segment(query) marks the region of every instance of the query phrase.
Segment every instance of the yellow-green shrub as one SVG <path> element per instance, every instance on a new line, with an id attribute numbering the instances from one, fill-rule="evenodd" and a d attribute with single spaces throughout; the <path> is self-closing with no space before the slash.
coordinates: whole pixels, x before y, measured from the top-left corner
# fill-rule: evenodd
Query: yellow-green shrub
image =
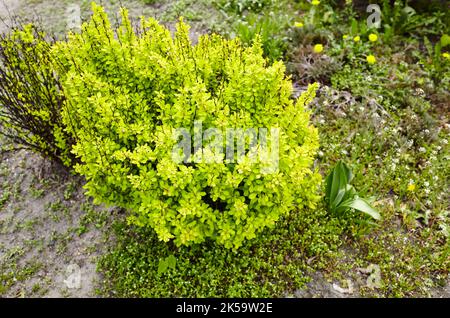
<path id="1" fill-rule="evenodd" d="M 138 31 L 133 31 L 125 10 L 122 11 L 122 24 L 116 31 L 112 28 L 102 8 L 94 5 L 92 19 L 83 25 L 81 34 L 72 34 L 67 41 L 54 47 L 67 69 L 63 86 L 67 101 L 67 109 L 62 116 L 76 140 L 73 150 L 82 162 L 75 169 L 87 178 L 87 192 L 100 202 L 119 205 L 132 211 L 130 222 L 154 228 L 160 239 L 166 241 L 173 239 L 178 246 L 204 242 L 208 237 L 229 248 L 238 248 L 245 239 L 251 239 L 266 227 L 273 226 L 280 217 L 294 210 L 300 218 L 304 206 L 314 206 L 318 198 L 316 193 L 320 178 L 319 172 L 311 170 L 314 155 L 318 147 L 318 133 L 309 123 L 309 115 L 304 106 L 314 97 L 316 86 L 312 85 L 295 103 L 291 98 L 293 85 L 285 76 L 285 67 L 280 61 L 268 66 L 258 41 L 250 48 L 243 48 L 238 40 L 226 40 L 217 35 L 201 36 L 196 46 L 190 43 L 187 24 L 179 22 L 174 39 L 168 30 L 152 19 L 142 20 Z M 222 161 L 216 163 L 196 162 L 179 162 L 173 159 L 172 150 L 178 141 L 173 136 L 174 129 L 183 127 L 194 136 L 194 121 L 202 121 L 203 130 L 210 128 L 279 128 L 279 168 L 270 173 L 265 172 L 266 164 L 260 160 L 249 164 L 249 155 L 237 163 Z"/>

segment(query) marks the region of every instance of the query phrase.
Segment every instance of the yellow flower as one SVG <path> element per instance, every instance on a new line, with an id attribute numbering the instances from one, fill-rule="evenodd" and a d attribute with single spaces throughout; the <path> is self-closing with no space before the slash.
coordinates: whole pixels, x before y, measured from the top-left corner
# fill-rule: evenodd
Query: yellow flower
<path id="1" fill-rule="evenodd" d="M 413 192 L 416 188 L 415 184 L 413 183 L 409 183 L 411 184 L 408 184 L 407 190 L 411 192 Z"/>
<path id="2" fill-rule="evenodd" d="M 318 0 L 312 0 L 311 4 L 315 6 L 319 5 L 320 3 L 320 1 Z"/>
<path id="3" fill-rule="evenodd" d="M 344 40 L 348 38 L 348 35 L 343 35 L 342 37 Z"/>
<path id="4" fill-rule="evenodd" d="M 368 55 L 366 59 L 369 64 L 372 64 L 376 63 L 376 59 L 375 56 L 372 55 Z"/>
<path id="5" fill-rule="evenodd" d="M 301 28 L 305 25 L 301 22 L 295 22 L 294 26 L 298 28 Z"/>
<path id="6" fill-rule="evenodd" d="M 450 54 L 446 52 L 445 52 L 441 54 L 443 55 L 442 56 L 447 59 L 450 59 Z"/>
<path id="7" fill-rule="evenodd" d="M 369 35 L 369 41 L 374 42 L 376 42 L 378 38 L 378 37 L 377 35 L 372 33 L 372 34 Z"/>
<path id="8" fill-rule="evenodd" d="M 360 40 L 360 36 L 356 36 L 352 39 L 356 42 L 359 42 Z"/>
<path id="9" fill-rule="evenodd" d="M 313 49 L 315 53 L 321 53 L 323 50 L 323 45 L 321 44 L 317 44 L 313 47 L 315 48 Z"/>

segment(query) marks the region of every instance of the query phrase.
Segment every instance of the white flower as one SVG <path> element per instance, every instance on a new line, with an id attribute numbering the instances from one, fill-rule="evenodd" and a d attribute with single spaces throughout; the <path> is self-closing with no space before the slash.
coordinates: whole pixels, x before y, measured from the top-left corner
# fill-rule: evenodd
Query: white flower
<path id="1" fill-rule="evenodd" d="M 427 151 L 426 150 L 424 147 L 421 147 L 420 146 L 419 151 L 423 153 Z"/>

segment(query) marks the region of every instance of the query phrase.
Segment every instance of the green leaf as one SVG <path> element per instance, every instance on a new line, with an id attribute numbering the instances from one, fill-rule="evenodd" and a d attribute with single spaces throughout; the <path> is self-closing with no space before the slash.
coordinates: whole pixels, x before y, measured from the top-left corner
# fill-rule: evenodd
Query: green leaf
<path id="1" fill-rule="evenodd" d="M 356 19 L 352 19 L 351 26 L 351 31 L 352 35 L 357 35 L 358 33 L 358 23 Z"/>
<path id="2" fill-rule="evenodd" d="M 334 201 L 336 197 L 339 190 L 340 180 L 340 175 L 338 167 L 339 163 L 340 164 L 338 161 L 338 163 L 333 170 L 332 173 L 331 181 L 330 194 L 329 199 L 330 197 L 330 204 Z"/>
<path id="3" fill-rule="evenodd" d="M 441 55 L 441 43 L 439 42 L 437 43 L 436 44 L 434 48 L 435 59 L 440 59 Z"/>
<path id="4" fill-rule="evenodd" d="M 174 255 L 170 255 L 170 256 L 166 258 L 166 262 L 168 266 L 168 268 L 175 269 L 176 265 L 176 259 Z"/>
<path id="5" fill-rule="evenodd" d="M 168 269 L 168 265 L 167 258 L 165 259 L 159 260 L 158 269 L 158 275 L 164 274 L 167 270 Z"/>
<path id="6" fill-rule="evenodd" d="M 327 176 L 326 183 L 326 199 L 332 212 L 334 212 L 334 210 L 342 201 L 351 197 L 356 193 L 349 183 L 353 178 L 352 172 L 346 164 L 340 161 L 339 161 L 333 169 L 331 173 Z"/>
<path id="7" fill-rule="evenodd" d="M 347 183 L 350 183 L 352 181 L 353 177 L 352 171 L 350 169 L 345 163 L 342 163 L 342 168 L 341 168 L 345 174 L 347 179 Z"/>
<path id="8" fill-rule="evenodd" d="M 344 189 L 340 189 L 338 193 L 333 201 L 330 206 L 333 211 L 337 205 L 338 206 L 342 201 L 346 193 L 346 190 Z"/>
<path id="9" fill-rule="evenodd" d="M 339 208 L 352 208 L 367 214 L 376 220 L 380 220 L 381 218 L 379 212 L 374 209 L 366 200 L 362 198 L 356 197 L 357 198 L 350 199 L 342 203 Z"/>
<path id="10" fill-rule="evenodd" d="M 450 45 L 450 36 L 446 34 L 443 34 L 440 40 L 440 42 L 442 47 L 447 47 L 445 46 Z"/>

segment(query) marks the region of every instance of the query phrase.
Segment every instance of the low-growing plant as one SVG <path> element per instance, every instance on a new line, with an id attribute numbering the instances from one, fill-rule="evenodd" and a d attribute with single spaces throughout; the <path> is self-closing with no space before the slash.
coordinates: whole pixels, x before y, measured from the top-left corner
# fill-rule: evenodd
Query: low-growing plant
<path id="1" fill-rule="evenodd" d="M 234 24 L 235 35 L 244 43 L 250 46 L 258 36 L 261 43 L 264 53 L 264 55 L 270 59 L 271 62 L 282 58 L 287 48 L 287 38 L 285 34 L 289 19 L 287 17 L 280 14 L 271 13 L 261 16 L 254 14 L 247 15 L 245 19 L 241 20 Z"/>
<path id="2" fill-rule="evenodd" d="M 364 213 L 376 220 L 380 220 L 380 213 L 373 208 L 368 200 L 361 197 L 359 195 L 355 188 L 350 184 L 353 178 L 352 172 L 346 164 L 340 161 L 339 161 L 332 170 L 326 179 L 326 194 L 325 199 L 327 203 L 329 211 L 333 214 L 340 217 L 346 214 L 349 210 L 353 209 Z"/>
<path id="3" fill-rule="evenodd" d="M 189 41 L 188 26 L 180 21 L 174 39 L 166 28 L 158 24 L 154 19 L 142 20 L 139 31 L 133 31 L 126 10 L 122 10 L 122 24 L 116 31 L 112 28 L 103 9 L 93 4 L 94 13 L 91 20 L 83 25 L 81 34 L 70 34 L 68 42 L 60 42 L 54 49 L 65 65 L 63 86 L 67 101 L 63 116 L 70 132 L 77 139 L 73 151 L 81 161 L 74 169 L 87 178 L 86 191 L 98 201 L 116 205 L 131 210 L 130 222 L 142 226 L 151 226 L 162 241 L 173 240 L 178 245 L 189 245 L 211 239 L 229 248 L 238 249 L 246 239 L 252 239 L 265 228 L 274 226 L 279 218 L 294 210 L 301 217 L 303 208 L 315 206 L 318 199 L 317 188 L 321 178 L 319 173 L 311 168 L 318 145 L 318 132 L 309 122 L 309 113 L 305 108 L 314 96 L 317 85 L 313 85 L 295 102 L 291 99 L 292 83 L 286 77 L 284 63 L 278 62 L 268 65 L 258 41 L 248 48 L 243 47 L 239 39 L 227 40 L 217 35 L 200 37 L 197 45 L 193 46 Z M 272 169 L 273 165 L 262 160 L 251 161 L 253 151 L 264 147 L 260 141 L 252 147 L 246 144 L 244 156 L 238 158 L 235 153 L 229 158 L 209 147 L 195 147 L 195 137 L 212 127 L 223 132 L 229 128 L 257 128 L 279 129 L 278 168 Z M 180 127 L 194 138 L 194 150 L 181 161 L 175 160 L 172 151 L 179 141 L 173 134 Z M 268 146 L 275 147 L 275 141 L 271 140 Z"/>
<path id="4" fill-rule="evenodd" d="M 391 41 L 397 35 L 410 35 L 419 32 L 423 35 L 439 35 L 444 29 L 448 30 L 448 26 L 447 24 L 450 16 L 444 6 L 439 0 L 435 1 L 423 1 L 428 3 L 424 5 L 430 7 L 433 5 L 434 9 L 432 14 L 422 14 L 414 9 L 413 6 L 420 8 L 419 4 L 414 4 L 409 1 L 397 0 L 393 2 L 388 0 L 383 0 L 381 12 L 382 10 L 381 24 L 383 28 L 385 41 Z"/>
<path id="5" fill-rule="evenodd" d="M 449 79 L 446 75 L 450 70 L 450 53 L 444 52 L 443 51 L 446 47 L 450 46 L 450 36 L 446 34 L 441 36 L 440 40 L 433 45 L 430 40 L 426 36 L 424 39 L 424 43 L 427 53 L 426 58 L 422 58 L 422 62 L 430 74 L 431 79 L 434 81 L 437 86 L 448 87 L 449 85 Z"/>
<path id="6" fill-rule="evenodd" d="M 64 97 L 59 79 L 56 75 L 57 62 L 51 54 L 51 40 L 47 39 L 45 34 L 32 24 L 14 27 L 10 33 L 0 35 L 0 133 L 10 138 L 18 144 L 68 165 L 73 157 L 70 152 L 71 138 L 66 132 L 61 117 L 61 108 L 63 107 Z"/>
<path id="7" fill-rule="evenodd" d="M 260 12 L 265 8 L 271 5 L 271 4 L 276 1 L 272 0 L 230 0 L 232 1 L 226 0 L 216 0 L 218 7 L 224 11 L 236 14 L 241 14 L 245 12 Z"/>

